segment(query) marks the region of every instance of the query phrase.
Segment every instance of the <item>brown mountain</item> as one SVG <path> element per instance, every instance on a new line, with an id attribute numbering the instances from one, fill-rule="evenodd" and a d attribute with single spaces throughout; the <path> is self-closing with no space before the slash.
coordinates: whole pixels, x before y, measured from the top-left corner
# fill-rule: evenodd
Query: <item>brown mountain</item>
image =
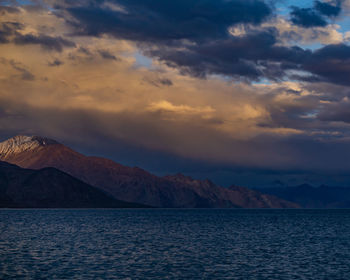
<path id="1" fill-rule="evenodd" d="M 125 201 L 145 204 L 157 207 L 228 207 L 233 208 L 238 207 L 261 208 L 295 208 L 299 205 L 268 195 L 264 195 L 259 192 L 243 188 L 228 189 L 218 186 L 207 180 L 196 180 L 180 175 L 160 177 L 156 176 L 136 167 L 127 167 L 110 160 L 103 158 L 85 156 L 53 140 L 35 136 L 17 136 L 1 143 L 0 144 L 0 159 L 26 168 L 38 169 L 46 167 L 55 167 L 89 184 L 102 189 L 116 198 Z"/>
<path id="2" fill-rule="evenodd" d="M 0 161 L 0 208 L 7 207 L 32 208 L 99 208 L 140 207 L 142 206 L 117 200 L 104 192 L 81 181 L 61 171 L 51 167 L 38 170 L 24 169 L 8 163 Z"/>

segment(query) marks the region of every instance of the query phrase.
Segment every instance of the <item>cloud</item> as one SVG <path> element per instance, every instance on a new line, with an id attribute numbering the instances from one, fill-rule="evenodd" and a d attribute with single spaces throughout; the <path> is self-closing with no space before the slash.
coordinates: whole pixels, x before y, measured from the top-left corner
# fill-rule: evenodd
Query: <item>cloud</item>
<path id="1" fill-rule="evenodd" d="M 33 74 L 27 69 L 25 67 L 22 63 L 12 60 L 9 60 L 5 58 L 1 57 L 0 58 L 0 64 L 2 64 L 4 68 L 7 66 L 9 66 L 17 73 L 13 76 L 14 78 L 19 77 L 23 80 L 26 81 L 32 81 L 35 79 L 35 75 Z"/>
<path id="2" fill-rule="evenodd" d="M 322 73 L 318 71 L 317 52 L 313 52 L 290 43 L 299 40 L 314 42 L 321 38 L 326 43 L 341 43 L 343 39 L 341 34 L 328 24 L 324 17 L 333 17 L 339 15 L 341 9 L 340 2 L 335 4 L 319 2 L 314 3 L 315 9 L 294 7 L 292 12 L 296 25 L 287 26 L 285 21 L 284 30 L 280 23 L 278 30 L 270 21 L 274 10 L 262 1 L 190 1 L 163 2 L 131 0 L 121 0 L 116 2 L 117 8 L 95 2 L 83 2 L 73 5 L 57 5 L 57 9 L 62 12 L 67 23 L 71 25 L 74 30 L 75 34 L 92 36 L 111 36 L 117 39 L 125 39 L 135 42 L 145 55 L 154 58 L 168 66 L 178 70 L 183 74 L 201 78 L 207 78 L 212 75 L 219 75 L 246 82 L 266 80 L 277 81 L 292 79 L 311 82 L 324 81 L 336 83 L 344 83 L 343 79 L 331 77 L 332 73 Z M 114 57 L 100 51 L 101 57 L 113 59 Z M 240 33 L 234 34 L 235 27 L 243 27 Z M 306 31 L 300 30 L 299 26 L 305 27 Z M 290 44 L 282 44 L 288 40 Z"/>
<path id="3" fill-rule="evenodd" d="M 277 81 L 285 80 L 289 78 L 303 81 L 314 82 L 318 82 L 322 81 L 345 85 L 349 85 L 349 80 L 350 70 L 349 66 L 350 58 L 350 47 L 345 44 L 330 44 L 313 51 L 307 50 L 294 46 L 293 47 L 276 45 L 277 41 L 276 36 L 273 30 L 261 31 L 263 32 L 251 33 L 244 36 L 235 37 L 225 40 L 220 40 L 198 45 L 193 45 L 179 50 L 175 48 L 152 48 L 145 53 L 165 62 L 169 66 L 180 69 L 182 73 L 204 78 L 210 75 L 217 74 L 234 77 L 238 79 L 257 80 L 264 78 Z"/>
<path id="4" fill-rule="evenodd" d="M 329 102 L 327 108 L 324 108 L 326 109 L 320 111 L 317 116 L 321 121 L 326 121 L 350 123 L 350 101 L 348 96 L 345 96 L 340 100 L 332 102 Z"/>
<path id="5" fill-rule="evenodd" d="M 278 45 L 286 46 L 301 45 L 305 47 L 310 45 L 321 44 L 325 45 L 330 44 L 342 43 L 345 39 L 345 35 L 342 34 L 341 30 L 341 26 L 337 24 L 330 24 L 325 27 L 306 28 L 293 24 L 283 16 L 276 16 L 276 17 L 264 23 L 259 26 L 251 26 L 239 25 L 231 27 L 229 31 L 234 37 L 239 36 L 241 37 L 253 32 L 257 32 L 271 29 L 275 29 L 276 40 Z"/>
<path id="6" fill-rule="evenodd" d="M 17 22 L 0 22 L 0 43 L 6 43 L 10 42 L 10 36 L 11 36 L 17 33 L 17 30 L 19 30 L 23 28 L 23 26 L 21 23 Z"/>
<path id="7" fill-rule="evenodd" d="M 106 50 L 100 50 L 98 51 L 102 58 L 107 59 L 117 60 L 119 59 L 108 51 Z"/>
<path id="8" fill-rule="evenodd" d="M 207 75 L 218 74 L 254 80 L 258 80 L 263 77 L 274 80 L 283 79 L 286 75 L 286 70 L 291 69 L 299 69 L 304 60 L 311 55 L 311 52 L 298 47 L 293 47 L 277 46 L 275 30 L 269 29 L 267 30 L 253 33 L 252 32 L 244 36 L 232 37 L 228 39 L 209 42 L 205 44 L 195 45 L 188 46 L 186 49 L 166 48 L 153 48 L 146 52 L 146 53 L 163 61 L 171 67 L 180 68 L 182 72 L 198 77 L 206 77 Z"/>
<path id="9" fill-rule="evenodd" d="M 144 42 L 181 40 L 185 39 L 192 40 L 201 40 L 211 38 L 227 37 L 227 28 L 233 24 L 242 23 L 249 23 L 258 24 L 271 15 L 272 11 L 270 7 L 262 1 L 258 0 L 250 0 L 246 1 L 240 0 L 227 1 L 223 0 L 209 1 L 184 0 L 176 1 L 130 0 L 121 0 L 116 3 L 123 9 L 117 10 L 101 5 L 96 1 L 70 7 L 66 9 L 76 21 L 70 21 L 76 28 L 78 34 L 93 35 L 110 34 L 119 38 L 140 41 Z"/>
<path id="10" fill-rule="evenodd" d="M 303 66 L 304 69 L 318 76 L 322 80 L 338 84 L 346 85 L 350 85 L 349 77 L 350 71 L 350 46 L 343 44 L 336 44 L 334 45 L 328 45 L 315 51 L 305 62 Z"/>
<path id="11" fill-rule="evenodd" d="M 175 105 L 165 100 L 161 100 L 163 101 L 154 102 L 150 104 L 146 109 L 150 112 L 166 113 L 170 113 L 178 115 L 197 115 L 201 116 L 205 118 L 209 116 L 216 111 L 212 107 L 208 106 L 204 107 L 193 107 L 186 105 Z"/>
<path id="12" fill-rule="evenodd" d="M 341 2 L 342 1 L 338 0 L 334 5 L 330 3 L 327 2 L 315 1 L 315 9 L 319 11 L 322 14 L 328 17 L 334 17 L 339 15 L 341 11 Z"/>
<path id="13" fill-rule="evenodd" d="M 0 15 L 4 15 L 3 16 L 8 13 L 18 13 L 20 12 L 18 8 L 9 6 L 0 6 Z"/>
<path id="14" fill-rule="evenodd" d="M 39 34 L 40 35 L 28 34 L 23 35 L 21 34 L 17 34 L 13 41 L 15 44 L 20 45 L 26 45 L 35 44 L 39 45 L 44 49 L 50 51 L 55 51 L 62 52 L 63 48 L 66 47 L 76 47 L 75 43 L 69 40 L 65 39 L 61 37 L 55 37 Z"/>
<path id="15" fill-rule="evenodd" d="M 299 25 L 305 27 L 314 27 L 319 26 L 323 27 L 327 25 L 328 24 L 324 17 L 317 12 L 312 8 L 300 8 L 293 6 L 292 9 L 291 16 L 291 20 L 294 24 Z"/>
<path id="16" fill-rule="evenodd" d="M 301 8 L 294 6 L 291 7 L 292 10 L 290 14 L 291 16 L 291 21 L 296 25 L 302 26 L 307 28 L 312 27 L 324 27 L 328 24 L 327 17 L 335 17 L 339 15 L 342 9 L 341 5 L 342 1 L 335 1 L 335 3 L 331 3 L 318 1 L 314 1 L 314 8 Z"/>
<path id="17" fill-rule="evenodd" d="M 203 164 L 210 164 L 224 168 L 247 168 L 283 170 L 329 170 L 329 164 L 333 165 L 331 169 L 340 171 L 350 168 L 349 163 L 345 160 L 338 160 L 348 156 L 347 142 L 339 143 L 335 140 L 319 141 L 312 136 L 298 135 L 286 137 L 277 134 L 264 135 L 244 140 L 230 137 L 210 126 L 205 126 L 201 123 L 187 120 L 186 125 L 173 119 L 160 119 L 154 112 L 146 113 L 125 112 L 117 113 L 103 112 L 98 110 L 74 109 L 66 109 L 55 107 L 39 107 L 18 102 L 1 99 L 0 106 L 1 117 L 0 124 L 2 128 L 1 135 L 7 135 L 19 133 L 42 134 L 52 137 L 68 145 L 76 145 L 80 150 L 89 147 L 96 147 L 97 143 L 104 143 L 99 152 L 104 149 L 107 155 L 119 161 L 117 147 L 121 150 L 128 146 L 128 158 L 137 157 L 137 146 L 144 154 L 148 149 L 150 157 L 158 152 L 159 158 L 167 154 L 173 155 L 173 158 L 187 158 L 187 160 L 198 160 Z M 169 109 L 187 113 L 187 109 L 172 105 Z M 110 152 L 115 150 L 115 154 Z"/>
<path id="18" fill-rule="evenodd" d="M 52 67 L 63 65 L 61 64 L 65 64 L 60 60 L 58 59 L 54 59 L 53 61 L 48 63 L 49 66 L 54 66 Z"/>
<path id="19" fill-rule="evenodd" d="M 60 36 L 51 36 L 44 34 L 37 34 L 29 33 L 25 34 L 21 33 L 26 27 L 26 25 L 20 22 L 16 21 L 4 21 L 0 23 L 0 43 L 8 43 L 12 42 L 18 45 L 39 45 L 45 50 L 62 52 L 64 47 L 74 47 L 76 46 L 74 42 L 67 39 L 65 39 Z"/>
<path id="20" fill-rule="evenodd" d="M 160 83 L 163 85 L 168 86 L 172 86 L 173 84 L 173 83 L 170 79 L 164 78 L 162 79 L 160 79 L 159 82 Z"/>
<path id="21" fill-rule="evenodd" d="M 173 81 L 167 78 L 158 78 L 151 79 L 148 77 L 144 77 L 143 80 L 152 85 L 156 87 L 166 86 L 167 87 L 173 86 Z"/>

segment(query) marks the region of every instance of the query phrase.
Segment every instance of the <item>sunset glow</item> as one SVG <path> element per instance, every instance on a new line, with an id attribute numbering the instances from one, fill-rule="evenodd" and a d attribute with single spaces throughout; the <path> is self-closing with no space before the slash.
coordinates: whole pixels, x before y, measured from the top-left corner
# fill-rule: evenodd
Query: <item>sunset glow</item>
<path id="1" fill-rule="evenodd" d="M 3 140 L 18 134 L 41 135 L 58 140 L 88 154 L 102 155 L 131 166 L 137 165 L 158 174 L 181 172 L 200 178 L 210 178 L 224 185 L 237 183 L 249 186 L 266 185 L 277 179 L 288 185 L 307 182 L 314 184 L 325 183 L 343 185 L 350 183 L 350 144 L 349 115 L 350 57 L 349 1 L 271 1 L 252 0 L 248 1 L 162 1 L 140 0 L 96 1 L 44 1 L 0 1 L 0 135 Z"/>

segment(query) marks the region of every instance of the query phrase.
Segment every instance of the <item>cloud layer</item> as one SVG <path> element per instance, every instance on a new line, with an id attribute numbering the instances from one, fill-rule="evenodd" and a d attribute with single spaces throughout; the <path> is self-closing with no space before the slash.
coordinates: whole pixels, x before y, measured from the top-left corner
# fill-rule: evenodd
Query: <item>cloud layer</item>
<path id="1" fill-rule="evenodd" d="M 40 134 L 51 137 L 85 151 L 92 151 L 129 164 L 137 164 L 161 172 L 188 170 L 206 174 L 222 170 L 245 170 L 262 174 L 295 172 L 299 174 L 323 172 L 346 174 L 350 169 L 347 159 L 349 148 L 350 104 L 349 100 L 350 48 L 340 27 L 334 22 L 346 12 L 342 2 L 314 2 L 314 9 L 293 7 L 285 14 L 279 14 L 278 9 L 263 1 L 153 1 L 122 0 L 116 1 L 40 1 L 33 5 L 1 6 L 0 35 L 0 135 L 2 139 L 17 133 Z M 321 18 L 325 23 L 306 23 L 309 13 Z"/>
<path id="2" fill-rule="evenodd" d="M 274 8 L 261 1 L 178 1 L 174 2 L 166 1 L 158 2 L 157 1 L 119 1 L 113 2 L 114 8 L 110 2 L 89 1 L 70 6 L 56 6 L 62 13 L 69 15 L 67 22 L 71 24 L 77 34 L 91 36 L 99 36 L 106 34 L 115 38 L 130 40 L 136 42 L 145 54 L 164 62 L 166 65 L 179 69 L 182 73 L 204 78 L 210 75 L 224 75 L 238 80 L 257 81 L 264 79 L 277 80 L 296 79 L 302 81 L 320 81 L 344 84 L 348 83 L 347 79 L 336 74 L 317 71 L 319 62 L 335 70 L 340 69 L 345 70 L 343 60 L 347 61 L 350 57 L 347 51 L 342 51 L 341 60 L 337 54 L 330 56 L 330 48 L 346 50 L 348 46 L 339 41 L 338 45 L 322 47 L 314 51 L 303 48 L 297 45 L 287 45 L 281 44 L 286 37 L 294 37 L 291 33 L 287 34 L 276 28 L 258 26 L 278 17 Z M 342 2 L 326 2 L 314 1 L 314 8 L 307 8 L 291 7 L 291 23 L 307 29 L 313 27 L 326 27 L 328 23 L 327 19 L 339 16 L 342 10 Z M 246 28 L 244 34 L 235 35 L 229 32 L 229 28 L 243 24 Z M 295 75 L 295 71 L 304 71 L 304 75 Z M 324 30 L 312 36 L 322 36 Z M 345 77 L 350 73 L 346 70 Z M 322 56 L 327 52 L 327 58 Z"/>

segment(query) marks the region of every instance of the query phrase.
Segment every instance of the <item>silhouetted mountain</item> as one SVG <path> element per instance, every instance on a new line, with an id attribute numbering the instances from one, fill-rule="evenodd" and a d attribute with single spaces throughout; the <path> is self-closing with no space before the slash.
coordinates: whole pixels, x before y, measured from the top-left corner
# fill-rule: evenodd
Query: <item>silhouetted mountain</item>
<path id="1" fill-rule="evenodd" d="M 204 197 L 208 200 L 214 205 L 220 205 L 216 207 L 228 207 L 229 203 L 245 208 L 293 208 L 298 207 L 297 205 L 277 198 L 273 196 L 263 194 L 257 191 L 251 190 L 247 188 L 235 186 L 231 186 L 229 189 L 218 186 L 209 180 L 195 180 L 190 177 L 180 174 L 169 176 L 163 177 L 173 182 L 177 185 L 184 185 L 189 187 L 195 189 L 198 194 L 202 197 Z"/>
<path id="2" fill-rule="evenodd" d="M 314 187 L 307 184 L 297 186 L 293 187 L 282 187 L 264 188 L 260 190 L 267 193 L 289 201 L 292 201 L 306 208 L 350 208 L 350 188 L 342 187 L 332 187 L 326 186 Z"/>
<path id="3" fill-rule="evenodd" d="M 136 167 L 127 167 L 104 158 L 85 156 L 53 140 L 40 137 L 17 136 L 0 144 L 0 159 L 27 168 L 38 169 L 46 167 L 54 167 L 105 191 L 120 200 L 144 204 L 159 207 L 239 207 L 262 208 L 291 208 L 298 207 L 298 205 L 277 198 L 244 188 L 230 190 L 216 185 L 207 180 L 196 180 L 180 175 L 160 177 L 156 176 Z"/>
<path id="4" fill-rule="evenodd" d="M 51 167 L 38 170 L 23 169 L 17 166 L 0 161 L 0 207 L 38 208 L 99 208 L 104 207 L 108 208 L 125 207 L 140 207 L 140 205 L 119 201 L 104 192 L 81 181 L 61 171 Z"/>

